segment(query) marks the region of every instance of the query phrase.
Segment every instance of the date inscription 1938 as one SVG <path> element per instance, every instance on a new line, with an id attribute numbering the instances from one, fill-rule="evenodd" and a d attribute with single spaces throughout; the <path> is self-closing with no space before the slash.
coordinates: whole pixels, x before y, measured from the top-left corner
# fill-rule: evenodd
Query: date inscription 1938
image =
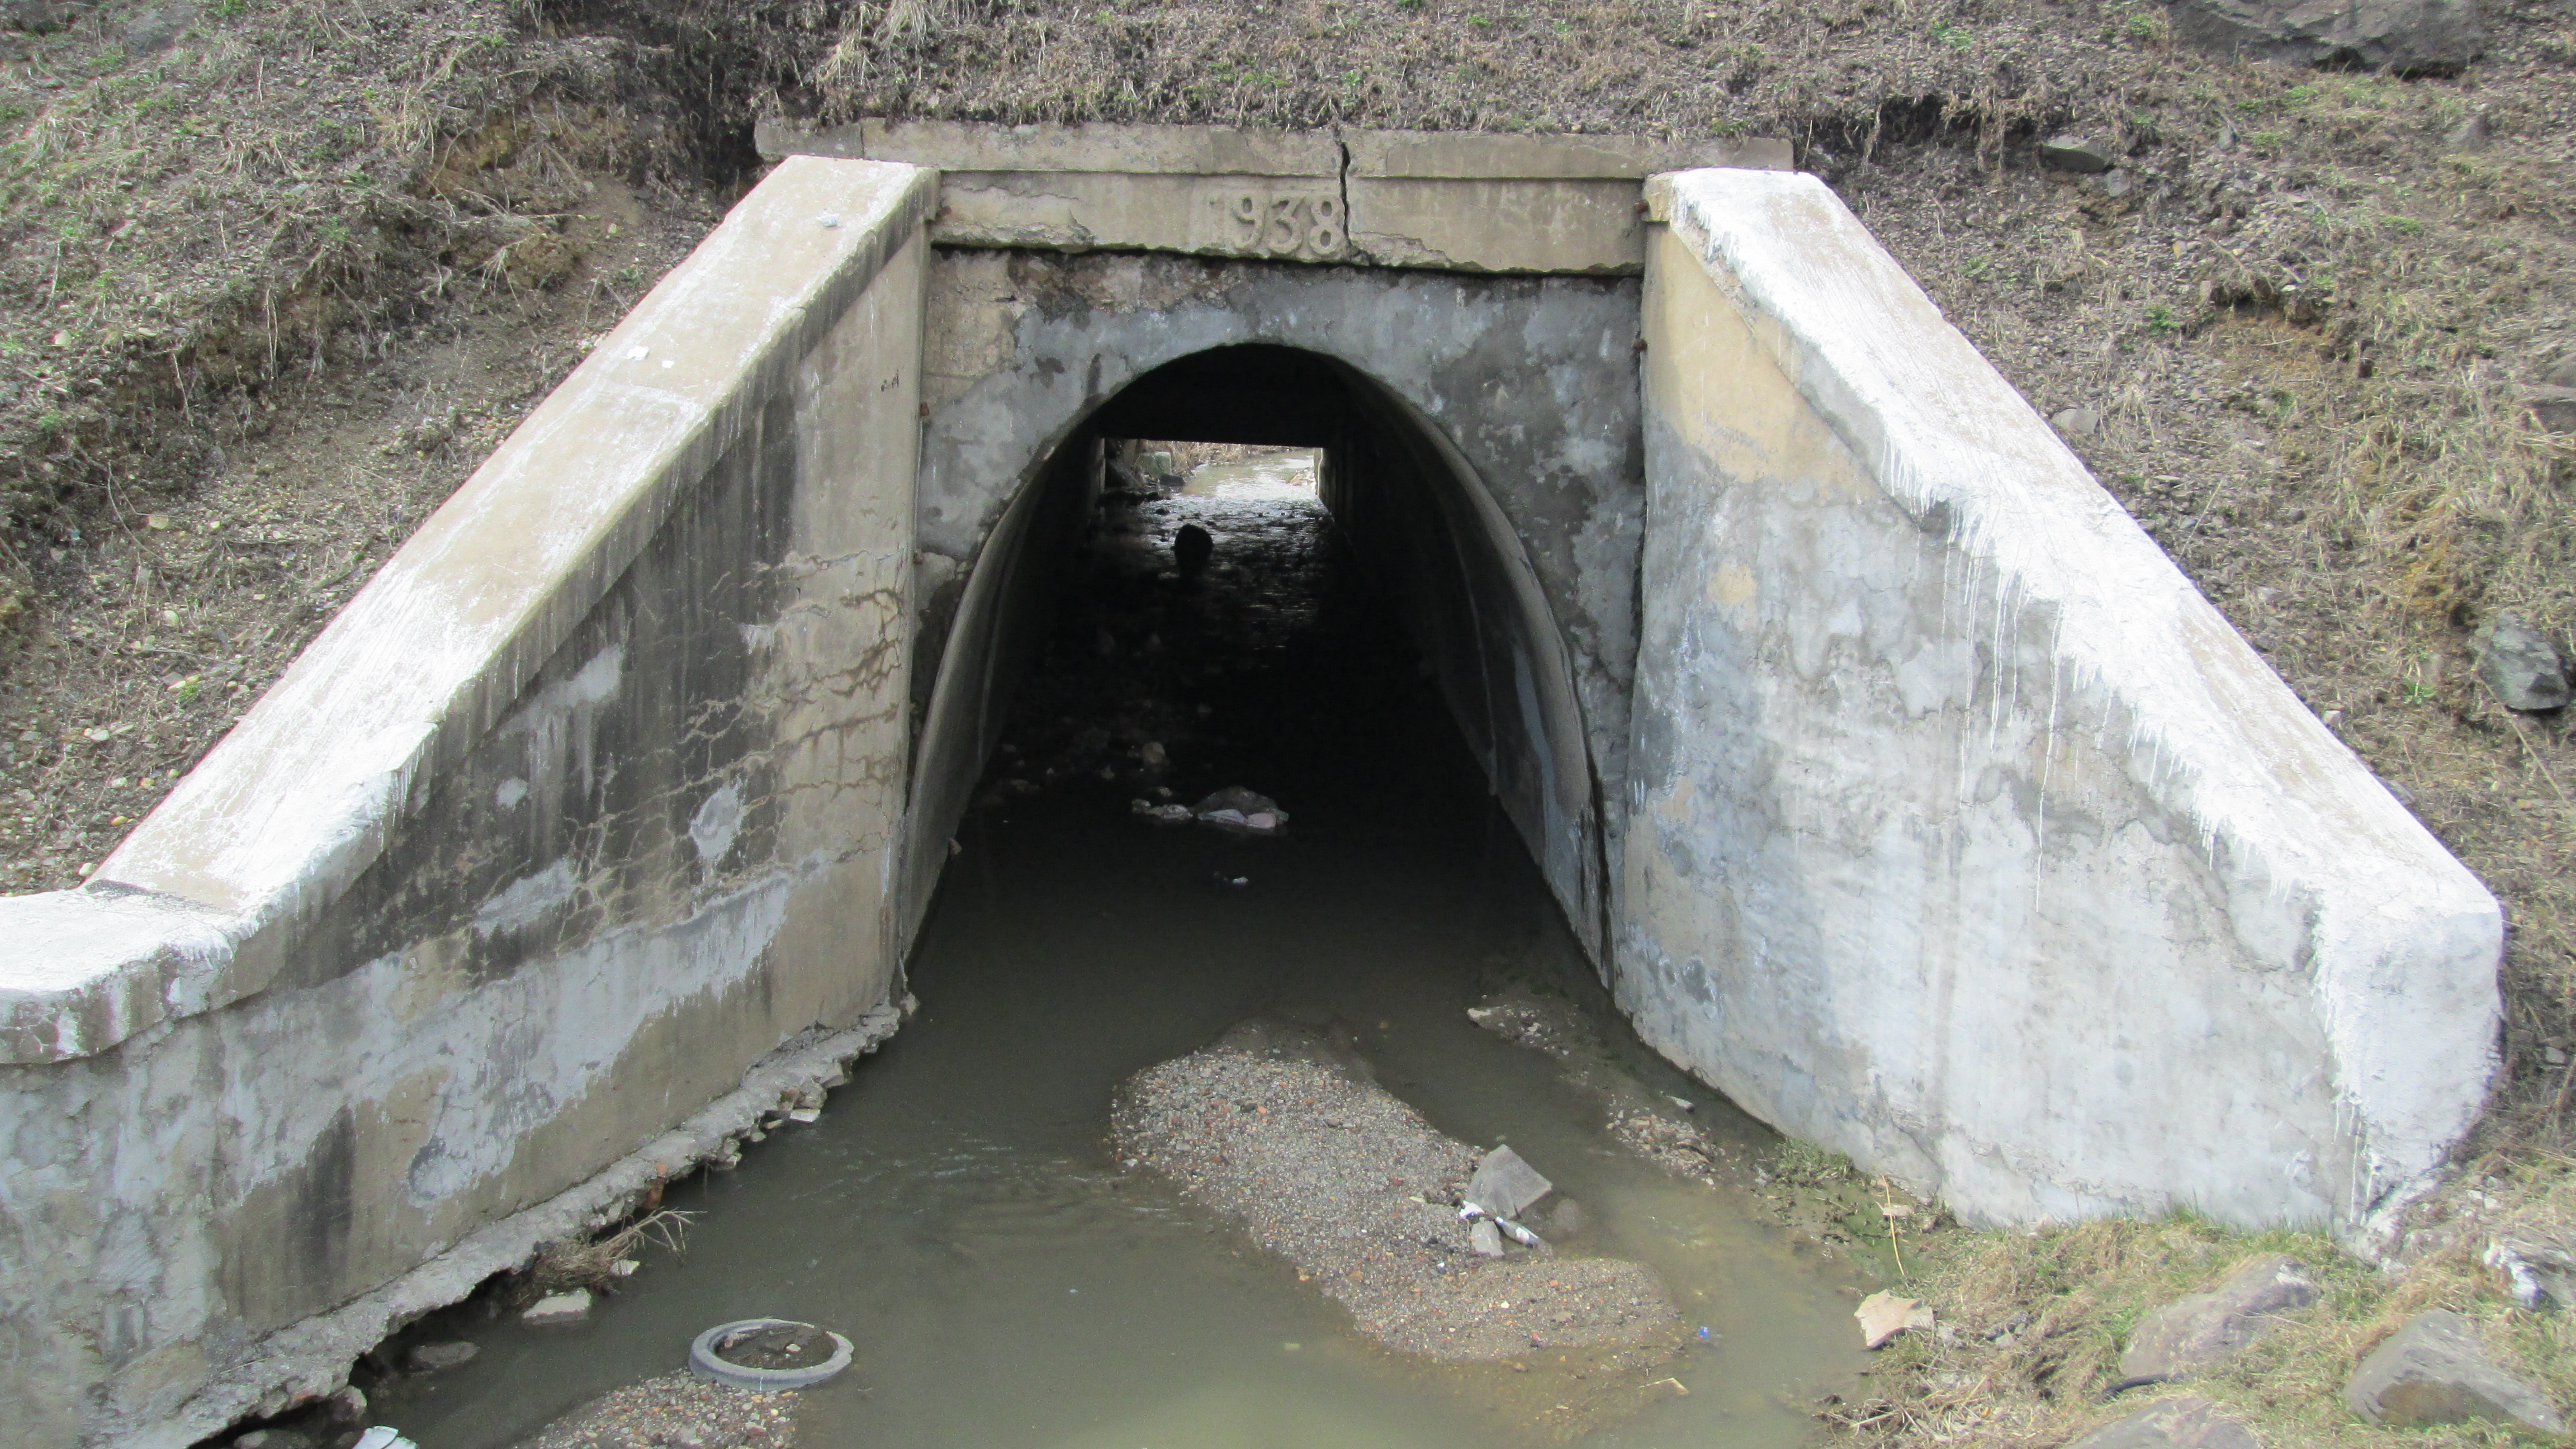
<path id="1" fill-rule="evenodd" d="M 1226 250 L 1282 257 L 1332 258 L 1342 254 L 1348 243 L 1339 197 L 1326 193 L 1289 193 L 1231 187 L 1208 192 L 1202 204 L 1217 212 L 1214 240 Z"/>

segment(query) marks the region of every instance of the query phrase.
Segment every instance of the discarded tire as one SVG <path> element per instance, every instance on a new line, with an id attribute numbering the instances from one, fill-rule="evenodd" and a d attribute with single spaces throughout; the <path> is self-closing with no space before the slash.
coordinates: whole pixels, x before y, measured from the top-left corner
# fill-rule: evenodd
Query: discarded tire
<path id="1" fill-rule="evenodd" d="M 720 1324 L 699 1334 L 691 1343 L 690 1367 L 697 1376 L 741 1388 L 764 1392 L 811 1387 L 831 1379 L 851 1365 L 854 1351 L 850 1340 L 836 1332 L 825 1331 L 835 1349 L 823 1363 L 794 1368 L 766 1369 L 732 1363 L 716 1354 L 716 1345 L 730 1335 L 746 1330 L 811 1326 L 795 1320 L 757 1318 Z"/>

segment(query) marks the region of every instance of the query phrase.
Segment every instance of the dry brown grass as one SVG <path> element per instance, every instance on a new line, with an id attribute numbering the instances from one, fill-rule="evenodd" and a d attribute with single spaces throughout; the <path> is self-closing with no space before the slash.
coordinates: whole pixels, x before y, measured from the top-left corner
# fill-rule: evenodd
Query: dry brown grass
<path id="1" fill-rule="evenodd" d="M 2254 1424 L 2269 1444 L 2362 1447 L 2392 1436 L 2361 1421 L 2340 1398 L 2351 1370 L 2372 1347 L 2416 1313 L 2441 1306 L 2469 1316 L 2497 1361 L 2534 1381 L 2561 1405 L 2576 1400 L 2576 1329 L 2567 1315 L 2536 1315 L 2511 1309 L 2478 1259 L 2492 1233 L 2510 1228 L 2560 1234 L 2576 1229 L 2566 1161 L 2538 1155 L 2491 1174 L 2459 1200 L 2465 1221 L 2399 1275 L 2386 1275 L 2345 1255 L 2328 1239 L 2299 1233 L 2241 1235 L 2184 1215 L 2156 1222 L 2102 1221 L 2068 1227 L 1938 1234 L 1909 1288 L 1934 1305 L 1941 1329 L 1901 1337 L 1879 1356 L 1876 1394 L 1858 1403 L 1830 1405 L 1822 1417 L 1856 1439 L 1884 1443 L 1959 1442 L 2043 1446 L 2063 1443 L 2172 1390 L 2149 1387 L 2106 1400 L 2126 1338 L 2148 1309 L 2210 1286 L 2256 1252 L 2288 1252 L 2305 1262 L 2325 1293 L 2317 1305 L 2292 1313 L 2242 1356 L 2188 1385 Z M 2495 1430 L 2463 1426 L 2407 1433 L 2407 1442 L 2449 1446 L 2503 1442 Z"/>
<path id="2" fill-rule="evenodd" d="M 623 1280 L 618 1265 L 634 1258 L 647 1243 L 676 1256 L 685 1253 L 687 1236 L 696 1215 L 686 1211 L 663 1208 L 648 1213 L 614 1231 L 587 1242 L 551 1244 L 541 1252 L 529 1271 L 529 1279 L 538 1292 L 558 1292 L 575 1288 L 612 1289 Z"/>

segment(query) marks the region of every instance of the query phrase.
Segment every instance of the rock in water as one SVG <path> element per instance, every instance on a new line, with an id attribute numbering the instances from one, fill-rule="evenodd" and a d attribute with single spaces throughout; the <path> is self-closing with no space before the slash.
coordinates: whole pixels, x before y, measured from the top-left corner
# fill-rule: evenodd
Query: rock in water
<path id="1" fill-rule="evenodd" d="M 1500 1218 L 1516 1218 L 1554 1189 L 1552 1183 L 1533 1169 L 1507 1145 L 1501 1145 L 1484 1156 L 1465 1189 L 1465 1200 Z"/>
<path id="2" fill-rule="evenodd" d="M 1474 1150 L 1435 1131 L 1411 1108 L 1368 1080 L 1364 1065 L 1309 1032 L 1249 1022 L 1209 1049 L 1147 1069 L 1124 1084 L 1114 1117 L 1114 1138 L 1121 1160 L 1165 1174 L 1193 1201 L 1236 1223 L 1351 1312 L 1359 1330 L 1389 1347 L 1442 1360 L 1490 1360 L 1571 1347 L 1670 1349 L 1684 1329 L 1653 1273 L 1635 1262 L 1506 1249 L 1504 1259 L 1478 1258 L 1454 1203 L 1476 1161 Z"/>
<path id="3" fill-rule="evenodd" d="M 2219 54 L 2324 65 L 2393 70 L 2400 74 L 2445 74 L 2459 71 L 2483 51 L 2483 31 L 2476 0 L 2182 0 L 2170 8 L 2177 38 L 2196 49 Z"/>
<path id="4" fill-rule="evenodd" d="M 2267 1254 L 2248 1261 L 2214 1289 L 2175 1300 L 2150 1312 L 2135 1328 L 2119 1365 L 2123 1379 L 2159 1381 L 2180 1377 L 2223 1361 L 2278 1325 L 2280 1314 L 2314 1303 L 2320 1292 L 2297 1260 L 2281 1254 Z"/>
<path id="5" fill-rule="evenodd" d="M 2504 1422 L 2550 1436 L 2565 1433 L 2565 1421 L 2534 1387 L 2492 1365 L 2463 1317 L 2445 1309 L 2418 1314 L 2370 1353 L 2356 1369 L 2345 1391 L 2348 1403 L 2371 1422 L 2398 1429 L 2481 1420 Z"/>
<path id="6" fill-rule="evenodd" d="M 578 1289 L 544 1297 L 520 1314 L 522 1323 L 538 1327 L 567 1327 L 579 1325 L 587 1320 L 592 1304 L 591 1294 L 587 1290 Z"/>
<path id="7" fill-rule="evenodd" d="M 479 1355 L 479 1347 L 473 1343 L 461 1341 L 423 1343 L 410 1351 L 409 1360 L 415 1370 L 421 1372 L 441 1372 L 460 1367 Z"/>
<path id="8" fill-rule="evenodd" d="M 2477 674 L 2505 707 L 2519 711 L 2551 710 L 2565 706 L 2571 700 L 2567 663 L 2555 643 L 2510 612 L 2497 612 L 2476 632 Z"/>
<path id="9" fill-rule="evenodd" d="M 1174 543 L 1174 557 L 1180 577 L 1186 581 L 1196 580 L 1204 571 L 1213 556 L 1213 538 L 1206 529 L 1194 523 L 1185 523 L 1177 532 Z"/>
<path id="10" fill-rule="evenodd" d="M 2195 1395 L 2184 1395 L 2143 1408 L 2077 1439 L 2068 1449 L 2260 1449 L 2260 1440 L 2242 1423 L 2225 1415 L 2215 1403 Z"/>

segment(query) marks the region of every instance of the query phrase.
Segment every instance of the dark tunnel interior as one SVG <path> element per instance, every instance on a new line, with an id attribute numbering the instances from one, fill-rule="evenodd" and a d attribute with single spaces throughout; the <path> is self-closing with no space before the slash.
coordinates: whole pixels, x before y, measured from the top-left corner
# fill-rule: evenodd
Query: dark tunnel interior
<path id="1" fill-rule="evenodd" d="M 1358 369 L 1312 352 L 1258 344 L 1200 352 L 1154 370 L 1098 407 L 1039 461 L 986 544 L 949 626 L 926 712 L 914 784 L 923 828 L 954 833 L 976 807 L 1079 775 L 1153 805 L 1197 803 L 1195 790 L 1239 783 L 1298 807 L 1248 774 L 1328 795 L 1361 781 L 1380 801 L 1405 792 L 1404 781 L 1377 778 L 1383 764 L 1436 775 L 1408 751 L 1460 751 L 1527 848 L 1579 941 L 1599 960 L 1604 889 L 1597 793 L 1565 651 L 1510 524 L 1433 422 Z M 1320 451 L 1311 505 L 1194 498 L 1139 466 L 1141 439 Z M 1208 529 L 1216 545 L 1206 578 L 1179 579 L 1171 539 L 1189 521 Z M 924 910 L 950 848 L 936 835 L 915 842 L 910 909 Z M 1424 703 L 1449 740 L 1424 742 L 1404 702 Z"/>

